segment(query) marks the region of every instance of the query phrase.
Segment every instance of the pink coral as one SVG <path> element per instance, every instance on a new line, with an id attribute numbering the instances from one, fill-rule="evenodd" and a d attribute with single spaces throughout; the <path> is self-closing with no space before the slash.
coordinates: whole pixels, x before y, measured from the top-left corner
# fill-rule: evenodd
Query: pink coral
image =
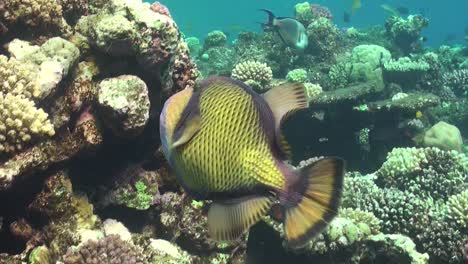
<path id="1" fill-rule="evenodd" d="M 312 14 L 317 18 L 322 17 L 332 20 L 333 18 L 333 16 L 330 10 L 326 7 L 322 6 L 318 4 L 312 4 L 310 5 Z"/>
<path id="2" fill-rule="evenodd" d="M 153 3 L 150 8 L 151 8 L 151 10 L 157 13 L 171 17 L 169 10 L 166 6 L 157 1 Z"/>

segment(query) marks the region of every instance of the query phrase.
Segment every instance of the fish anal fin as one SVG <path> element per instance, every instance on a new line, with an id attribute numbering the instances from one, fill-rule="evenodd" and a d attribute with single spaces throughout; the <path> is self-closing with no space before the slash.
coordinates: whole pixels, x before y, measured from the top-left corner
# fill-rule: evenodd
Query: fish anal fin
<path id="1" fill-rule="evenodd" d="M 344 170 L 345 165 L 343 160 L 338 158 L 324 158 L 298 171 L 300 179 L 288 192 L 295 194 L 301 194 L 302 198 L 298 200 L 287 198 L 283 199 L 285 215 L 284 224 L 285 236 L 291 247 L 297 248 L 304 246 L 310 239 L 320 233 L 337 214 L 340 201 L 343 182 Z M 288 197 L 293 197 L 297 195 L 291 195 Z"/>
<path id="2" fill-rule="evenodd" d="M 284 153 L 287 154 L 289 153 L 289 148 L 284 137 L 281 132 L 281 126 L 287 115 L 297 110 L 304 109 L 308 107 L 308 100 L 305 88 L 302 83 L 285 83 L 273 88 L 267 92 L 263 96 L 268 104 L 273 114 L 275 121 L 275 136 L 277 144 Z"/>
<path id="3" fill-rule="evenodd" d="M 254 224 L 260 220 L 265 215 L 266 215 L 272 203 L 272 198 L 267 196 L 259 196 L 254 195 L 221 202 L 214 202 L 211 206 L 208 213 L 208 227 L 211 237 L 219 241 L 229 241 L 234 240 L 239 237 Z"/>

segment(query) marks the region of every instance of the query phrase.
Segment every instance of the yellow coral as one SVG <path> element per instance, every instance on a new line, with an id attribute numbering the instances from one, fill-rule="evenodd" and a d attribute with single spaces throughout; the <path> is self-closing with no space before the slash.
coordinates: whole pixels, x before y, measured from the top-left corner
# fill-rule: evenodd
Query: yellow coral
<path id="1" fill-rule="evenodd" d="M 22 63 L 13 58 L 8 59 L 7 57 L 0 55 L 0 92 L 6 93 L 10 93 L 14 95 L 22 95 L 27 98 L 34 98 L 38 97 L 41 93 L 39 85 L 35 81 L 37 76 L 37 72 L 32 64 Z"/>
<path id="2" fill-rule="evenodd" d="M 3 18 L 9 23 L 15 23 L 20 22 L 24 23 L 29 26 L 44 26 L 53 25 L 57 26 L 61 28 L 64 24 L 62 13 L 62 8 L 60 4 L 57 0 L 9 0 L 5 2 L 5 11 L 3 14 Z"/>
<path id="3" fill-rule="evenodd" d="M 43 135 L 46 136 L 53 136 L 55 133 L 54 128 L 48 119 L 48 114 L 41 109 L 37 109 L 32 101 L 19 95 L 7 94 L 0 93 L 0 154 L 5 153 L 13 153 L 21 149 L 34 137 Z"/>
<path id="4" fill-rule="evenodd" d="M 304 82 L 305 89 L 306 87 L 306 92 L 309 99 L 309 100 L 314 99 L 320 95 L 323 91 L 321 86 L 319 84 L 307 83 L 309 82 L 305 83 Z"/>

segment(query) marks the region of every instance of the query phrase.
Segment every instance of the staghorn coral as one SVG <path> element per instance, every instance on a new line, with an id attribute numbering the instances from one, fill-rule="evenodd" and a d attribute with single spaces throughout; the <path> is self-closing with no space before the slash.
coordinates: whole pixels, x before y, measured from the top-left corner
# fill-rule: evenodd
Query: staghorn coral
<path id="1" fill-rule="evenodd" d="M 261 63 L 257 61 L 248 61 L 237 64 L 232 71 L 231 76 L 233 78 L 244 82 L 253 88 L 259 91 L 266 90 L 268 86 L 272 79 L 272 71 L 270 67 L 265 63 Z"/>
<path id="2" fill-rule="evenodd" d="M 54 128 L 48 119 L 48 114 L 41 109 L 36 108 L 33 102 L 18 95 L 6 94 L 6 95 L 0 92 L 0 110 L 1 114 L 0 127 L 0 154 L 4 153 L 11 154 L 23 149 L 33 139 L 42 136 L 53 136 L 55 132 Z"/>
<path id="3" fill-rule="evenodd" d="M 430 148 L 395 148 L 388 154 L 387 159 L 376 174 L 386 187 L 395 187 L 405 191 L 409 191 L 423 197 L 432 197 L 435 199 L 442 199 L 446 200 L 450 195 L 458 193 L 467 188 L 468 172 L 468 158 L 463 154 L 453 151 L 444 151 L 434 147 Z"/>
<path id="4" fill-rule="evenodd" d="M 104 263 L 115 264 L 119 263 L 138 264 L 145 264 L 150 262 L 144 258 L 142 249 L 128 242 L 124 241 L 117 235 L 109 235 L 96 241 L 90 240 L 84 244 L 77 250 L 70 249 L 64 257 L 64 264 L 83 264 Z"/>

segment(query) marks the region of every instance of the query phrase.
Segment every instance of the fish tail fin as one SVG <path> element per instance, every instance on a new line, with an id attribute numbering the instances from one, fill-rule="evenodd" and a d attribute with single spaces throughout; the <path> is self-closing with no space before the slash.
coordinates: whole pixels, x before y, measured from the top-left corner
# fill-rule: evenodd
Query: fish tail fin
<path id="1" fill-rule="evenodd" d="M 336 215 L 340 201 L 343 182 L 345 162 L 341 159 L 331 157 L 322 159 L 295 172 L 296 179 L 280 199 L 283 207 L 285 238 L 292 247 L 302 247 L 313 237 L 322 231 Z"/>
<path id="2" fill-rule="evenodd" d="M 262 11 L 268 14 L 268 21 L 266 23 L 262 23 L 262 24 L 264 27 L 268 27 L 268 26 L 270 27 L 274 25 L 275 16 L 270 10 L 264 9 L 259 9 L 259 11 Z"/>

